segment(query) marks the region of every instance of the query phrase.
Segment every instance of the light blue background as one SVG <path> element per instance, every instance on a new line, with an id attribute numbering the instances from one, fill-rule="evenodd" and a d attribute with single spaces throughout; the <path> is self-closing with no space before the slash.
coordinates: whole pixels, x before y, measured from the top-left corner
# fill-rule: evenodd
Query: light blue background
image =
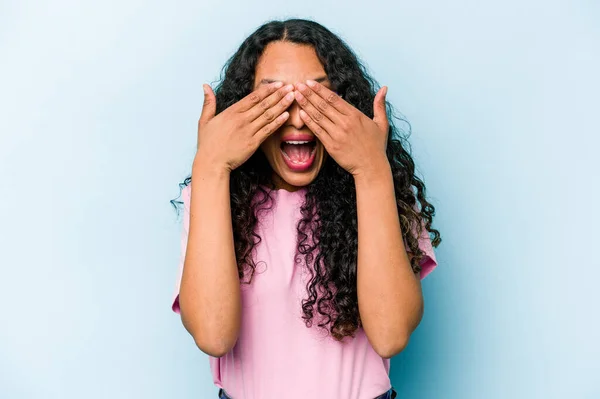
<path id="1" fill-rule="evenodd" d="M 389 85 L 389 101 L 411 121 L 414 155 L 437 213 L 434 225 L 443 233 L 444 242 L 437 250 L 440 267 L 423 281 L 426 313 L 405 351 L 392 360 L 392 381 L 403 399 L 600 398 L 598 323 L 599 170 L 600 5 L 593 1 L 444 1 L 346 3 L 342 6 L 330 1 L 221 3 L 216 1 L 65 1 L 43 2 L 13 0 L 0 2 L 0 268 L 0 398 L 89 398 L 216 398 L 206 356 L 197 350 L 170 307 L 179 252 L 180 224 L 168 200 L 179 194 L 177 183 L 188 175 L 196 143 L 196 126 L 202 103 L 201 84 L 215 80 L 223 64 L 246 36 L 267 19 L 295 16 L 315 18 L 348 41 L 381 84 Z"/>

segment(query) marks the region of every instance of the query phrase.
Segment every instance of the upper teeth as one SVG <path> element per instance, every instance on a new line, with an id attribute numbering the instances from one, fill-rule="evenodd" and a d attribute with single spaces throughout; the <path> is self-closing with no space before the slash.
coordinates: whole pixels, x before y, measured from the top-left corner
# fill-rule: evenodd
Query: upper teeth
<path id="1" fill-rule="evenodd" d="M 311 142 L 309 141 L 285 141 L 285 143 L 290 144 L 306 144 Z"/>

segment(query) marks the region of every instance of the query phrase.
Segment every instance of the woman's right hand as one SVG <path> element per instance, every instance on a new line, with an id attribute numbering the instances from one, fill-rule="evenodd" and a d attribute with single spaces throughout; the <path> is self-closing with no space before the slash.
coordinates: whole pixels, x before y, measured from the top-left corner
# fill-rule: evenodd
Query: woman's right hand
<path id="1" fill-rule="evenodd" d="M 216 97 L 209 85 L 203 85 L 204 93 L 204 103 L 200 119 L 198 123 L 198 144 L 196 156 L 194 162 L 219 168 L 221 167 L 230 172 L 247 161 L 265 139 L 283 125 L 289 117 L 289 113 L 284 111 L 294 102 L 293 85 L 283 86 L 282 82 L 276 82 L 263 85 L 239 101 L 215 116 L 216 110 Z"/>

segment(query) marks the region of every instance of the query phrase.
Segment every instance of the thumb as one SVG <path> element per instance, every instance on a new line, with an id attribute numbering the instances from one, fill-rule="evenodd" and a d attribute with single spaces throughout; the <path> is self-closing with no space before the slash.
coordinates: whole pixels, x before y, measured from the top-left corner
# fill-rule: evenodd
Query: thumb
<path id="1" fill-rule="evenodd" d="M 216 97 L 211 87 L 207 84 L 203 84 L 204 98 L 203 106 L 200 119 L 199 121 L 199 125 L 203 125 L 209 121 L 215 116 L 216 110 Z"/>
<path id="2" fill-rule="evenodd" d="M 375 97 L 373 106 L 374 116 L 373 120 L 381 130 L 387 134 L 389 127 L 386 110 L 386 102 L 385 102 L 388 89 L 386 85 L 383 88 L 379 90 Z"/>

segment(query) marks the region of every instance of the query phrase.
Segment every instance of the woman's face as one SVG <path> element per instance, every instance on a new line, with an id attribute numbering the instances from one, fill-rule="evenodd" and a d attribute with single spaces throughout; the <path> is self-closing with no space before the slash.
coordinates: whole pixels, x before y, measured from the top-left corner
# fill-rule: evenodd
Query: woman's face
<path id="1" fill-rule="evenodd" d="M 299 112 L 301 108 L 295 100 L 287 110 L 290 116 L 281 128 L 267 138 L 260 146 L 274 172 L 272 177 L 276 188 L 282 188 L 288 191 L 294 191 L 311 183 L 316 177 L 322 166 L 327 155 L 323 146 L 301 118 Z M 312 46 L 279 41 L 268 44 L 258 62 L 255 73 L 254 90 L 262 84 L 278 81 L 288 84 L 304 83 L 308 79 L 317 81 L 329 88 L 330 83 L 324 70 Z"/>

